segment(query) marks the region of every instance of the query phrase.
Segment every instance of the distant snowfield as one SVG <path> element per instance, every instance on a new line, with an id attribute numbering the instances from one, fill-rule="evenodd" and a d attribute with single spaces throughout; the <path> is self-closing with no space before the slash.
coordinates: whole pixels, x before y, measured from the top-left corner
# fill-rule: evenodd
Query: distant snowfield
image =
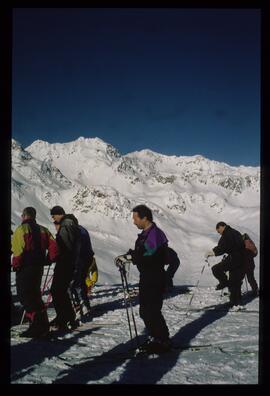
<path id="1" fill-rule="evenodd" d="M 53 145 L 38 140 L 24 150 L 15 140 L 12 146 L 12 229 L 19 225 L 22 208 L 33 205 L 37 210 L 37 220 L 55 233 L 49 212 L 53 205 L 62 205 L 68 213 L 74 213 L 80 223 L 89 230 L 99 269 L 99 282 L 92 297 L 93 315 L 91 323 L 100 322 L 99 327 L 75 334 L 69 339 L 53 343 L 12 339 L 12 383 L 136 383 L 179 384 L 254 384 L 258 382 L 258 298 L 251 300 L 247 294 L 244 300 L 247 311 L 236 313 L 222 311 L 194 310 L 211 305 L 219 305 L 229 299 L 215 290 L 216 280 L 207 264 L 200 278 L 200 273 L 205 264 L 204 253 L 216 245 L 220 236 L 214 231 L 217 221 L 224 221 L 243 233 L 247 232 L 259 247 L 259 230 L 260 198 L 259 191 L 260 169 L 250 167 L 233 167 L 198 156 L 188 157 L 166 156 L 146 150 L 122 156 L 116 149 L 99 139 L 88 139 L 80 138 L 74 142 Z M 153 211 L 154 219 L 168 237 L 170 246 L 176 250 L 181 260 L 181 265 L 175 276 L 175 292 L 164 300 L 163 311 L 173 340 L 179 344 L 202 345 L 199 350 L 187 350 L 149 359 L 120 359 L 119 353 L 128 350 L 131 345 L 128 329 L 119 272 L 114 264 L 114 258 L 133 247 L 139 231 L 132 223 L 131 210 L 138 203 L 146 203 Z M 138 283 L 138 270 L 132 266 L 129 277 L 132 286 Z M 143 323 L 138 314 L 138 306 L 136 300 L 134 308 L 139 333 L 143 333 Z M 194 295 L 191 313 L 185 315 L 191 295 L 183 292 L 188 288 Z M 259 254 L 255 260 L 256 265 L 255 276 L 259 282 Z M 218 262 L 221 258 L 210 258 L 211 264 Z M 246 285 L 244 281 L 241 291 L 246 292 Z M 199 278 L 199 289 L 193 290 Z M 50 316 L 54 315 L 52 306 L 49 312 Z"/>

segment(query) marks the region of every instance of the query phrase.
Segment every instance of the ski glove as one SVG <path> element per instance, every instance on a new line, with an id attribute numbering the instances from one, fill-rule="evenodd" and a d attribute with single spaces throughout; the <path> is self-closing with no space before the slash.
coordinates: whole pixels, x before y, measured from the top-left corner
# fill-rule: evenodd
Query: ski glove
<path id="1" fill-rule="evenodd" d="M 115 258 L 115 263 L 117 267 L 122 268 L 128 263 L 131 261 L 132 261 L 132 256 L 129 254 L 123 254 L 125 255 L 121 255 Z"/>
<path id="2" fill-rule="evenodd" d="M 207 251 L 204 256 L 206 258 L 208 258 L 210 256 L 215 256 L 215 254 L 213 250 L 209 250 L 211 251 Z"/>

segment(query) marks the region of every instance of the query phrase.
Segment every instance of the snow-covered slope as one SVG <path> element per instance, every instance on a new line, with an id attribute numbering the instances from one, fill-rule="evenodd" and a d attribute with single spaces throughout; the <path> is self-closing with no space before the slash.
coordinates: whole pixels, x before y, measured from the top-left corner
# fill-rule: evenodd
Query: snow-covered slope
<path id="1" fill-rule="evenodd" d="M 243 300 L 245 312 L 229 312 L 224 309 L 223 305 L 227 298 L 221 296 L 219 291 L 215 291 L 213 287 L 195 287 L 176 286 L 173 293 L 165 297 L 162 310 L 169 328 L 172 341 L 176 346 L 190 346 L 183 350 L 179 349 L 164 355 L 139 358 L 132 358 L 127 351 L 136 345 L 135 338 L 131 343 L 122 289 L 119 285 L 97 285 L 91 298 L 92 319 L 87 322 L 84 330 L 65 335 L 62 340 L 54 341 L 25 340 L 15 337 L 11 339 L 11 383 L 16 384 L 167 384 L 175 385 L 206 384 L 258 384 L 258 325 L 259 319 L 258 298 L 252 299 L 245 293 Z M 139 316 L 138 297 L 133 302 L 133 310 L 140 342 L 144 342 L 144 326 Z M 50 318 L 54 318 L 54 309 L 50 307 L 48 311 Z M 23 330 L 24 324 L 22 329 L 14 328 L 11 333 Z M 188 306 L 194 292 L 192 307 Z"/>
<path id="2" fill-rule="evenodd" d="M 85 138 L 81 137 L 74 142 L 50 144 L 40 140 L 35 141 L 25 149 L 16 141 L 12 141 L 12 222 L 19 225 L 21 212 L 24 206 L 34 206 L 37 210 L 39 222 L 45 224 L 54 232 L 50 218 L 49 209 L 56 204 L 63 206 L 67 212 L 74 213 L 91 234 L 95 251 L 105 280 L 115 279 L 118 275 L 113 265 L 113 258 L 133 246 L 138 230 L 132 223 L 131 211 L 134 206 L 141 203 L 147 204 L 153 211 L 156 223 L 165 231 L 172 247 L 179 253 L 183 269 L 182 278 L 189 275 L 191 268 L 198 270 L 201 264 L 204 251 L 214 246 L 219 238 L 214 229 L 217 221 L 224 221 L 243 232 L 248 232 L 257 244 L 259 240 L 259 191 L 260 169 L 246 166 L 235 167 L 207 159 L 199 155 L 187 157 L 167 156 L 147 150 L 121 155 L 114 147 L 98 138 Z"/>
<path id="3" fill-rule="evenodd" d="M 258 331 L 259 323 L 258 310 L 259 298 L 253 299 L 247 292 L 244 297 L 245 312 L 228 312 L 222 308 L 228 297 L 215 290 L 216 281 L 204 260 L 204 252 L 215 246 L 219 238 L 214 228 L 218 221 L 224 221 L 242 232 L 247 232 L 259 245 L 259 222 L 260 198 L 259 191 L 260 169 L 245 166 L 233 167 L 198 156 L 186 157 L 165 156 L 148 150 L 122 155 L 113 147 L 97 138 L 91 139 L 80 138 L 73 142 L 62 144 L 51 144 L 37 140 L 24 150 L 18 142 L 12 142 L 12 227 L 19 225 L 21 211 L 26 206 L 34 206 L 37 210 L 37 221 L 48 226 L 54 234 L 49 209 L 55 205 L 62 205 L 67 212 L 73 212 L 90 233 L 99 269 L 99 280 L 91 297 L 92 317 L 87 324 L 88 329 L 68 334 L 58 342 L 32 340 L 28 341 L 14 337 L 11 341 L 11 383 L 31 383 L 134 384 L 258 384 Z M 194 346 L 185 350 L 180 349 L 166 355 L 145 359 L 124 357 L 131 345 L 120 277 L 113 261 L 114 257 L 133 247 L 138 231 L 132 222 L 131 209 L 139 203 L 144 203 L 153 209 L 155 221 L 165 232 L 173 248 L 178 252 L 181 264 L 174 278 L 175 289 L 164 301 L 163 312 L 174 344 Z M 139 316 L 138 300 L 134 299 L 134 310 L 140 341 L 144 330 L 143 323 Z M 135 287 L 139 276 L 136 268 L 131 266 L 129 276 L 130 287 Z M 259 254 L 255 260 L 256 264 L 255 277 L 259 280 Z M 15 273 L 11 273 L 13 293 L 15 297 Z M 47 310 L 51 319 L 55 313 L 52 306 Z M 210 258 L 211 264 L 217 262 L 220 258 Z M 241 291 L 246 292 L 248 286 L 244 283 Z"/>

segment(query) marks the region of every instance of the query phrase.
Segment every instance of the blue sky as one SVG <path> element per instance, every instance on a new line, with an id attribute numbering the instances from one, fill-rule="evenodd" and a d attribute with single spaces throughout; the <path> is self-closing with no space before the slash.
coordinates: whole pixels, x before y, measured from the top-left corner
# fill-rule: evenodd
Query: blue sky
<path id="1" fill-rule="evenodd" d="M 72 141 L 79 137 L 98 137 L 115 146 L 122 154 L 146 148 L 169 155 L 191 155 L 200 154 L 210 159 L 226 162 L 232 165 L 260 165 L 260 11 L 255 9 L 210 9 L 106 8 L 102 9 L 82 8 L 62 9 L 14 8 L 13 28 L 12 135 L 25 147 L 38 138 L 52 143 Z"/>

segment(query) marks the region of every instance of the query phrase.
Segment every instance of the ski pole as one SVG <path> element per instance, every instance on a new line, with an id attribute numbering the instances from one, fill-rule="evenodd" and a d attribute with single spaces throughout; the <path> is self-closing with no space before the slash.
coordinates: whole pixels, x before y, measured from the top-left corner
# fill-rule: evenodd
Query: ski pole
<path id="1" fill-rule="evenodd" d="M 247 276 L 245 273 L 245 277 L 246 291 L 248 292 L 249 291 L 248 287 Z"/>
<path id="2" fill-rule="evenodd" d="M 53 279 L 53 275 L 51 275 L 51 276 L 48 280 L 46 286 L 45 284 L 44 289 L 42 293 L 43 295 L 46 290 L 45 289 L 45 286 L 48 291 L 49 289 L 49 287 L 48 287 L 50 283 L 51 283 Z"/>
<path id="3" fill-rule="evenodd" d="M 48 282 L 49 283 L 45 283 L 47 282 L 50 266 L 48 266 L 48 270 L 46 274 L 45 281 L 44 280 L 43 286 L 41 290 L 41 296 L 43 296 L 45 289 L 45 287 L 47 287 L 53 277 L 53 274 L 51 277 Z M 24 309 L 20 323 L 20 327 L 22 325 L 25 317 L 26 312 Z"/>
<path id="4" fill-rule="evenodd" d="M 53 273 L 50 278 L 49 278 L 47 282 L 46 287 L 48 291 L 48 295 L 47 300 L 45 303 L 46 307 L 48 307 L 52 299 L 52 296 L 50 290 L 49 285 L 52 284 L 53 279 L 54 275 Z"/>
<path id="5" fill-rule="evenodd" d="M 131 341 L 133 340 L 131 328 L 129 312 L 128 313 L 128 308 L 126 298 L 126 292 L 125 288 L 124 279 L 122 271 L 122 270 L 119 266 L 119 269 L 121 277 L 122 284 L 124 295 L 124 299 L 125 305 L 127 316 L 129 329 Z"/>
<path id="6" fill-rule="evenodd" d="M 72 290 L 72 287 L 69 287 L 67 292 L 68 292 L 69 297 L 72 305 L 73 311 L 74 309 L 76 319 L 78 319 L 80 320 L 82 316 L 80 310 L 80 304 L 78 302 L 78 295 L 76 290 Z"/>
<path id="7" fill-rule="evenodd" d="M 43 287 L 41 293 L 43 296 L 45 289 L 46 286 L 47 288 L 47 281 L 49 273 L 50 267 L 49 265 L 48 268 L 45 278 L 43 285 Z"/>
<path id="8" fill-rule="evenodd" d="M 202 268 L 201 271 L 200 275 L 196 284 L 193 292 L 190 299 L 189 303 L 187 307 L 186 315 L 187 315 L 191 306 L 191 303 L 195 294 L 195 292 L 197 289 L 201 278 L 205 268 L 206 262 L 208 265 L 209 266 L 210 265 L 208 259 L 207 260 L 206 258 L 205 263 Z"/>
<path id="9" fill-rule="evenodd" d="M 24 318 L 26 313 L 26 312 L 24 309 L 20 323 L 20 327 L 23 323 Z"/>
<path id="10" fill-rule="evenodd" d="M 133 323 L 135 334 L 136 341 L 137 345 L 137 347 L 139 346 L 139 342 L 138 337 L 137 328 L 134 314 L 132 302 L 131 300 L 129 288 L 126 275 L 126 271 L 127 270 L 123 269 L 123 274 L 126 285 L 127 292 L 129 304 L 130 306 L 131 312 Z"/>
<path id="11" fill-rule="evenodd" d="M 50 278 L 47 281 L 46 286 L 45 284 L 43 290 L 42 295 L 44 295 L 45 291 L 45 287 L 46 289 L 47 291 L 48 289 L 48 294 L 47 301 L 45 303 L 46 308 L 48 307 L 52 299 L 52 295 L 51 295 L 49 286 L 52 282 L 54 274 L 52 274 Z"/>

